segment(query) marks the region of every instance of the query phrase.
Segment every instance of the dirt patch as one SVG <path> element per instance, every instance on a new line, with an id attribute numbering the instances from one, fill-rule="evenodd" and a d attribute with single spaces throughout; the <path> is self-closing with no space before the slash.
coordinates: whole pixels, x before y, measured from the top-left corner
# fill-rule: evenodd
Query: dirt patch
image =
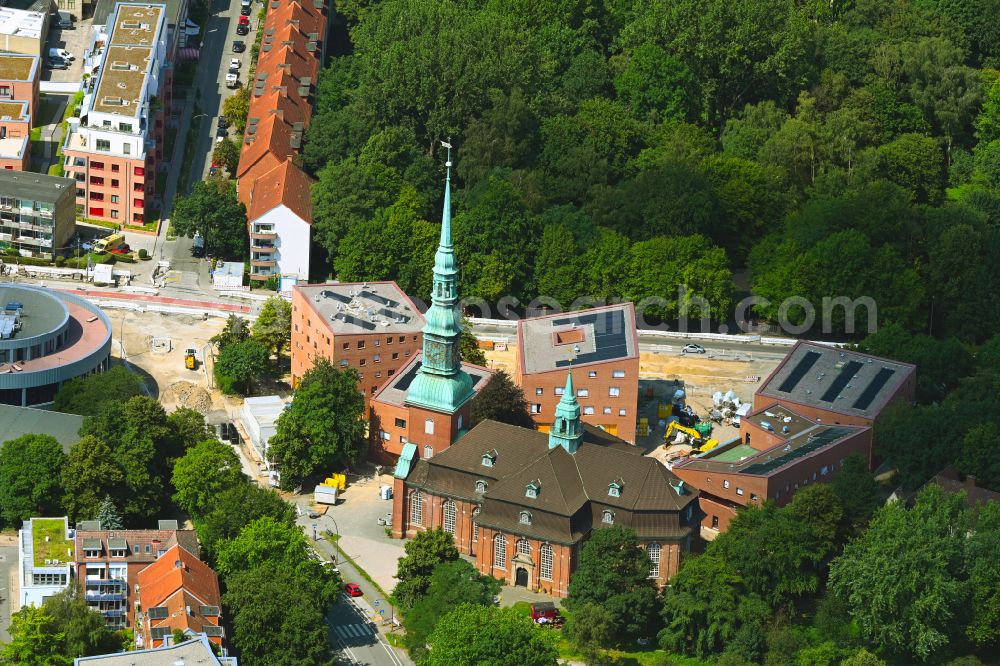
<path id="1" fill-rule="evenodd" d="M 191 382 L 185 381 L 177 381 L 167 387 L 161 395 L 161 401 L 165 408 L 169 410 L 180 407 L 187 407 L 206 415 L 212 408 L 213 399 L 208 390 Z"/>

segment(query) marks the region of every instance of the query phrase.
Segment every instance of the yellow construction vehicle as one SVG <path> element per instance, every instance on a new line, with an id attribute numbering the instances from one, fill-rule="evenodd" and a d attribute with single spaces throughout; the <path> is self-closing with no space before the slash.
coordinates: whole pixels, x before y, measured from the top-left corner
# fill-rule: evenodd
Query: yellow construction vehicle
<path id="1" fill-rule="evenodd" d="M 192 348 L 185 349 L 184 358 L 185 367 L 190 370 L 194 370 L 197 369 L 197 363 L 196 350 Z"/>
<path id="2" fill-rule="evenodd" d="M 719 441 L 715 439 L 711 439 L 704 437 L 697 430 L 681 425 L 679 422 L 675 421 L 669 424 L 664 436 L 664 441 L 668 444 L 672 444 L 671 437 L 675 431 L 682 433 L 687 436 L 687 443 L 691 445 L 693 449 L 699 452 L 706 452 L 718 446 Z"/>

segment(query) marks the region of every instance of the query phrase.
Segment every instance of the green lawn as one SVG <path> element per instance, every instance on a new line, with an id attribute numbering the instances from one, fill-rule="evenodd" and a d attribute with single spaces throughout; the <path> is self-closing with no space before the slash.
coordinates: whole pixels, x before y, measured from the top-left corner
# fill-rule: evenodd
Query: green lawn
<path id="1" fill-rule="evenodd" d="M 59 519 L 33 519 L 32 524 L 33 544 L 34 548 L 35 566 L 45 566 L 45 560 L 58 560 L 62 562 L 68 562 L 71 558 L 72 543 L 65 536 L 64 520 Z"/>

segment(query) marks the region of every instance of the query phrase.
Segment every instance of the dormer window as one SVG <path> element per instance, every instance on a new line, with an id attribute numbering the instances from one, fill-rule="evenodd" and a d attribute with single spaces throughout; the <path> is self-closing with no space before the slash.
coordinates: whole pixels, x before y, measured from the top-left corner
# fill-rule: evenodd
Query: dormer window
<path id="1" fill-rule="evenodd" d="M 475 485 L 475 489 L 477 494 L 482 494 L 486 492 L 487 488 L 487 483 L 482 480 L 478 480 Z"/>
<path id="2" fill-rule="evenodd" d="M 525 497 L 532 499 L 537 498 L 538 494 L 540 490 L 540 483 L 537 479 L 536 481 L 529 482 L 526 486 Z"/>
<path id="3" fill-rule="evenodd" d="M 519 515 L 519 520 L 520 524 L 528 525 L 532 525 L 532 517 L 529 511 L 522 511 Z"/>
<path id="4" fill-rule="evenodd" d="M 617 498 L 620 497 L 623 489 L 623 483 L 619 480 L 610 482 L 608 489 L 608 496 Z"/>
<path id="5" fill-rule="evenodd" d="M 602 514 L 602 523 L 610 525 L 614 525 L 614 512 L 609 510 L 604 510 Z"/>
<path id="6" fill-rule="evenodd" d="M 485 453 L 482 457 L 482 466 L 491 468 L 494 467 L 497 458 L 497 454 L 496 450 L 492 450 Z"/>

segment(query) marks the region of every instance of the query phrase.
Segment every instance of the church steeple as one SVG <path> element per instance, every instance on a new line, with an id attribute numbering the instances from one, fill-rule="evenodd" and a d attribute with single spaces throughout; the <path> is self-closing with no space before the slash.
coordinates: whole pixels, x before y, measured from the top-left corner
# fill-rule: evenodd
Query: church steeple
<path id="1" fill-rule="evenodd" d="M 411 383 L 406 402 L 440 411 L 453 413 L 472 396 L 472 380 L 461 368 L 460 341 L 461 329 L 461 317 L 457 307 L 458 298 L 457 287 L 458 267 L 452 244 L 450 190 L 451 144 L 444 144 L 448 151 L 447 169 L 439 246 L 435 255 L 431 306 L 425 314 L 426 323 L 423 329 L 423 352 L 421 370 Z"/>
<path id="2" fill-rule="evenodd" d="M 549 449 L 561 446 L 569 453 L 575 454 L 582 440 L 583 431 L 580 419 L 581 410 L 575 395 L 571 370 L 567 375 L 564 391 L 555 411 L 555 419 L 549 431 Z"/>

